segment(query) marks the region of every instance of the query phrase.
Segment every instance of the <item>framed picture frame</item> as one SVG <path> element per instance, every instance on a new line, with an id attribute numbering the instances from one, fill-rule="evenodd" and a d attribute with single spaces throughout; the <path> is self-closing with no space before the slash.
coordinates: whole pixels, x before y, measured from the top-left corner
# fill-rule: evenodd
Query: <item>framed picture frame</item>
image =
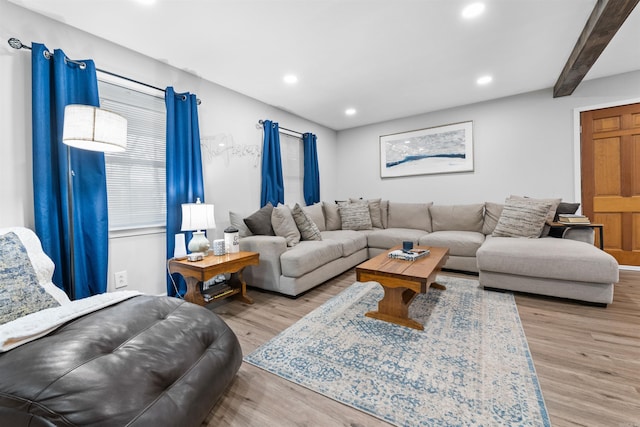
<path id="1" fill-rule="evenodd" d="M 473 172 L 474 168 L 473 147 L 473 121 L 462 122 L 395 134 L 380 136 L 380 178 L 386 178 L 418 175 L 469 172 Z"/>

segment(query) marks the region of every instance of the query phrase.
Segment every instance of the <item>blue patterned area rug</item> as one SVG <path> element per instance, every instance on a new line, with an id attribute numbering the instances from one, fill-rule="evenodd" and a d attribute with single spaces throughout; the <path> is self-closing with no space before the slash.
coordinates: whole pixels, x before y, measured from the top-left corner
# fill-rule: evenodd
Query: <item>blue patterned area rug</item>
<path id="1" fill-rule="evenodd" d="M 377 303 L 384 293 L 376 282 L 356 283 L 312 312 L 246 357 L 245 361 L 326 396 L 398 426 L 551 426 L 527 343 L 512 294 L 486 291 L 479 287 L 477 280 L 440 276 L 437 280 L 448 288 L 444 291 L 431 288 L 427 294 L 418 295 L 410 307 L 410 316 L 424 325 L 426 330 L 420 331 L 366 317 L 363 313 L 377 309 Z"/>

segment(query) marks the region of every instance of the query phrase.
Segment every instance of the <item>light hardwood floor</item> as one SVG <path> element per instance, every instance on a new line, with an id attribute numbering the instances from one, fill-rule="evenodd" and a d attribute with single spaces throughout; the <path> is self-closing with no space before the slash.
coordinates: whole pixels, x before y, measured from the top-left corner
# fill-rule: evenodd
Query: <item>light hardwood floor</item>
<path id="1" fill-rule="evenodd" d="M 606 308 L 589 306 L 540 296 L 515 295 L 517 304 L 553 427 L 590 426 L 640 427 L 640 272 L 620 271 L 620 282 L 616 285 L 613 303 Z M 389 424 L 248 364 L 243 363 L 235 380 L 202 426 L 385 426 Z M 249 292 L 256 304 L 248 305 L 235 301 L 223 301 L 211 309 L 222 317 L 237 334 L 243 350 L 247 354 L 350 285 L 355 281 L 355 270 L 350 270 L 296 299 L 253 290 Z"/>

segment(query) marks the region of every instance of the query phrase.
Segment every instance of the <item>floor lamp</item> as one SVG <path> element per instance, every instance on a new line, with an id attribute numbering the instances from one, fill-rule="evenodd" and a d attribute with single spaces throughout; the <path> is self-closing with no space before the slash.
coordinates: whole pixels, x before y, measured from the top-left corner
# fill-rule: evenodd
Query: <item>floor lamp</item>
<path id="1" fill-rule="evenodd" d="M 70 283 L 70 299 L 75 300 L 76 288 L 75 267 L 74 214 L 73 186 L 72 182 L 73 174 L 71 163 L 71 147 L 92 151 L 105 152 L 121 152 L 126 150 L 127 142 L 127 120 L 118 114 L 92 106 L 72 104 L 65 107 L 63 125 L 63 142 L 66 146 L 67 154 L 67 201 L 68 205 L 67 212 L 69 227 Z"/>

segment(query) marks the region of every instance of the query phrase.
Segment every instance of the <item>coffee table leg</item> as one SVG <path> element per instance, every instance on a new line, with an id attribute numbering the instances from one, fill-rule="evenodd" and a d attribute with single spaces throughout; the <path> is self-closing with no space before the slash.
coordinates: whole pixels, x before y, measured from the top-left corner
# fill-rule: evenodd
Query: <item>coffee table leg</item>
<path id="1" fill-rule="evenodd" d="M 416 321 L 408 317 L 408 312 L 409 306 L 417 294 L 417 293 L 409 289 L 401 287 L 390 288 L 383 286 L 385 293 L 383 298 L 378 303 L 378 311 L 367 312 L 365 316 L 420 330 L 424 329 L 423 325 Z"/>

